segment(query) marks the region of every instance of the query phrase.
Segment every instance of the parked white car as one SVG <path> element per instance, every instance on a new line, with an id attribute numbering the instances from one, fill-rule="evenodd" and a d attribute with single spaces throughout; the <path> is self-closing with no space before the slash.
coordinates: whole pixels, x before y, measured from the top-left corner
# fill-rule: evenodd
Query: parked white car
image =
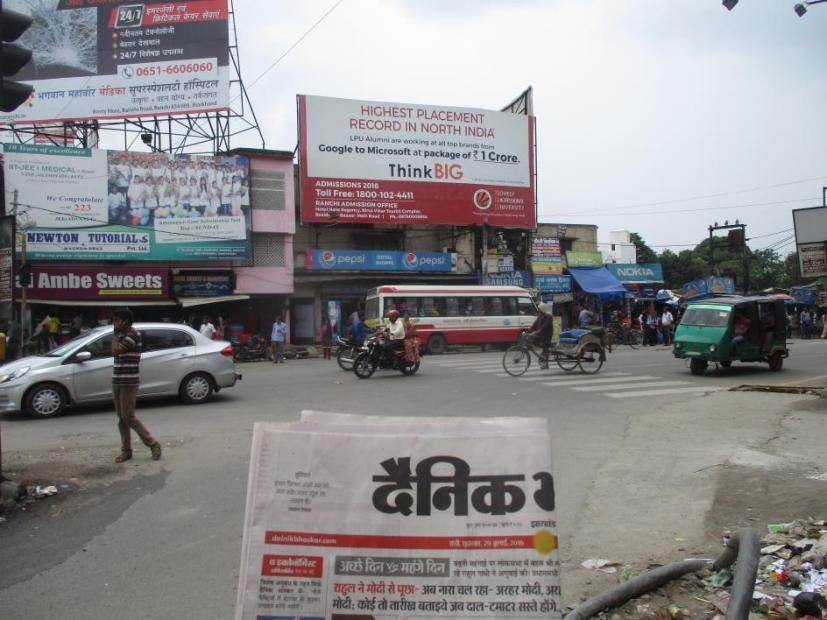
<path id="1" fill-rule="evenodd" d="M 82 405 L 111 401 L 111 383 L 113 360 L 111 349 L 113 327 L 97 328 L 43 355 L 31 356 L 0 366 L 0 411 L 23 411 L 33 418 L 58 417 L 69 405 Z M 186 403 L 194 404 L 207 402 L 215 391 L 234 386 L 241 376 L 235 369 L 230 343 L 210 340 L 188 326 L 166 323 L 137 323 L 133 326 L 142 334 L 143 346 L 140 368 L 141 380 L 138 397 L 178 396 Z"/>

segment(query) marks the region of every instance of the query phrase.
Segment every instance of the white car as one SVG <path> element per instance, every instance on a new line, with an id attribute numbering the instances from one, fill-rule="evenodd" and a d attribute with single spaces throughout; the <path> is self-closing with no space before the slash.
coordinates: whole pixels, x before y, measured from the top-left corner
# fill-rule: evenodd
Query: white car
<path id="1" fill-rule="evenodd" d="M 97 328 L 68 342 L 46 354 L 26 357 L 0 367 L 0 412 L 23 411 L 33 418 L 57 417 L 70 405 L 81 405 L 112 401 L 111 386 L 113 360 L 111 349 L 113 327 Z M 235 369 L 231 345 L 226 342 L 210 340 L 188 326 L 168 323 L 137 323 L 133 326 L 142 335 L 143 349 L 141 360 L 139 397 L 179 396 L 184 402 L 194 404 L 206 402 L 219 389 L 234 386 L 241 376 Z"/>

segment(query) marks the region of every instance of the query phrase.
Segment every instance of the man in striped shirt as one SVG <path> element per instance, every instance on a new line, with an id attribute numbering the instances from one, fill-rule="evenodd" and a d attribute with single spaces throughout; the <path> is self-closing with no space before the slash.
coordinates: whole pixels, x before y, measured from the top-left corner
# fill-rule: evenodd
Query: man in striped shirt
<path id="1" fill-rule="evenodd" d="M 114 359 L 112 385 L 114 401 L 119 420 L 118 425 L 122 443 L 121 454 L 114 460 L 119 464 L 132 458 L 131 439 L 131 429 L 136 432 L 144 444 L 150 448 L 153 460 L 158 460 L 161 456 L 161 446 L 135 415 L 136 399 L 140 381 L 139 367 L 142 347 L 140 334 L 132 327 L 133 319 L 131 311 L 127 309 L 120 309 L 113 314 L 114 333 L 112 343 L 112 352 Z"/>

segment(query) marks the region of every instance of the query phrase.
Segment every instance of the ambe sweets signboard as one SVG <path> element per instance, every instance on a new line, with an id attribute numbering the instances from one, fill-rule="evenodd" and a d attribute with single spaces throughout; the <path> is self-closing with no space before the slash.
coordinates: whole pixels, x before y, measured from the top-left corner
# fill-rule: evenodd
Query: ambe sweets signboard
<path id="1" fill-rule="evenodd" d="M 159 153 L 141 153 L 13 144 L 5 144 L 3 156 L 7 210 L 11 210 L 15 189 L 20 210 L 27 215 L 27 255 L 30 260 L 148 260 L 197 261 L 248 259 L 250 215 L 248 160 L 243 157 L 208 157 Z"/>
<path id="2" fill-rule="evenodd" d="M 340 222 L 468 225 L 486 223 L 500 227 L 530 228 L 536 225 L 533 173 L 533 117 L 487 110 L 350 100 L 300 95 L 298 99 L 300 143 L 301 215 L 303 222 Z"/>
<path id="3" fill-rule="evenodd" d="M 31 272 L 31 284 L 27 288 L 29 299 L 34 300 L 124 300 L 126 304 L 131 300 L 164 299 L 169 298 L 169 273 L 167 269 L 147 268 L 126 268 L 108 267 L 94 268 L 34 267 Z M 19 281 L 16 283 L 19 295 Z"/>
<path id="4" fill-rule="evenodd" d="M 229 48 L 227 0 L 204 0 L 146 3 L 118 0 L 5 0 L 4 7 L 32 16 L 34 22 L 17 43 L 33 51 L 32 59 L 15 78 L 33 85 L 35 89 L 29 101 L 10 114 L 0 113 L 0 122 L 28 123 L 85 119 L 101 119 L 226 110 L 229 106 Z"/>

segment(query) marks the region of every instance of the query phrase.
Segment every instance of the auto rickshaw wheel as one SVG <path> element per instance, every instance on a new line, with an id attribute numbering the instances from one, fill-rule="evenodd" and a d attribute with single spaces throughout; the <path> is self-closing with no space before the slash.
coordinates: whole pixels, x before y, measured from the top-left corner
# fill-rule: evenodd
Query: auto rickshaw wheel
<path id="1" fill-rule="evenodd" d="M 589 343 L 582 348 L 578 356 L 578 365 L 582 373 L 589 374 L 596 374 L 601 368 L 604 362 L 600 359 L 601 349 L 599 344 L 595 343 Z"/>
<path id="2" fill-rule="evenodd" d="M 708 366 L 708 362 L 701 359 L 693 358 L 690 362 L 690 370 L 693 375 L 703 375 L 706 370 Z"/>
<path id="3" fill-rule="evenodd" d="M 782 371 L 783 363 L 783 358 L 780 352 L 777 352 L 772 354 L 769 358 L 769 369 L 774 372 Z"/>
<path id="4" fill-rule="evenodd" d="M 730 360 L 725 360 L 719 362 L 720 365 L 725 368 L 730 368 L 732 364 L 732 361 Z"/>

